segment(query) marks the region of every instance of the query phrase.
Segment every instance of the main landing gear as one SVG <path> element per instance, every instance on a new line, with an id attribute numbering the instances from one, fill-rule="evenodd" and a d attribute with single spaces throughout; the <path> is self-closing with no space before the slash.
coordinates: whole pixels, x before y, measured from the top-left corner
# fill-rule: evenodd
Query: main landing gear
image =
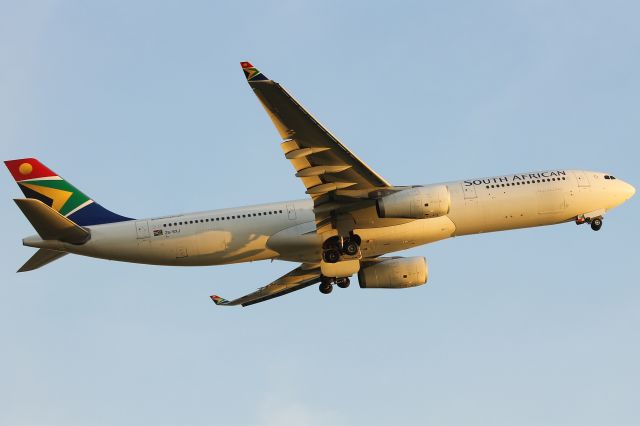
<path id="1" fill-rule="evenodd" d="M 359 257 L 361 239 L 358 235 L 352 234 L 348 238 L 332 237 L 326 240 L 323 245 L 323 260 L 328 263 L 336 263 L 343 259 L 344 256 L 351 258 Z"/>
<path id="2" fill-rule="evenodd" d="M 345 288 L 349 287 L 350 283 L 350 279 L 345 277 L 343 278 L 332 278 L 323 276 L 320 283 L 319 288 L 320 292 L 324 294 L 330 294 L 333 289 L 333 284 L 335 284 L 341 288 Z"/>
<path id="3" fill-rule="evenodd" d="M 598 231 L 602 228 L 603 221 L 602 217 L 589 218 L 579 217 L 576 220 L 576 224 L 579 225 L 586 223 L 590 223 L 591 229 L 594 231 Z"/>
<path id="4" fill-rule="evenodd" d="M 326 280 L 325 281 L 326 277 L 323 277 L 319 287 L 320 292 L 324 294 L 329 294 L 331 293 L 333 289 L 333 285 L 332 280 Z"/>
<path id="5" fill-rule="evenodd" d="M 348 237 L 344 237 L 334 236 L 326 240 L 323 244 L 323 248 L 322 259 L 327 263 L 336 263 L 347 260 L 358 259 L 361 257 L 360 246 L 361 242 L 361 238 L 357 235 L 351 232 Z M 348 288 L 351 280 L 347 277 L 332 277 L 322 276 L 319 288 L 320 292 L 324 294 L 328 294 L 332 292 L 334 284 L 341 288 Z"/>

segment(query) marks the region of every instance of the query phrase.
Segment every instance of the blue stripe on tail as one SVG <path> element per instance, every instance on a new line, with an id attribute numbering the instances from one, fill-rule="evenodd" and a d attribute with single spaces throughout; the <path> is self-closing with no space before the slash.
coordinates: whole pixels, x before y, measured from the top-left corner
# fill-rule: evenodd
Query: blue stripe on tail
<path id="1" fill-rule="evenodd" d="M 135 219 L 122 216 L 112 212 L 106 209 L 100 205 L 94 202 L 93 202 L 68 216 L 67 217 L 75 223 L 81 226 L 88 226 L 111 223 L 133 220 Z"/>

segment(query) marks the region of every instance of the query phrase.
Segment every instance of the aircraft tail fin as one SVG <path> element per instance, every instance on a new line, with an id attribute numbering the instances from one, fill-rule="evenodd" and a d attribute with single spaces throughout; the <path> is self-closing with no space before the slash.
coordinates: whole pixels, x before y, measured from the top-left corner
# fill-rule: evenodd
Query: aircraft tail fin
<path id="1" fill-rule="evenodd" d="M 22 191 L 27 198 L 38 200 L 48 206 L 61 215 L 68 218 L 80 226 L 86 226 L 124 221 L 132 219 L 114 213 L 104 208 L 89 197 L 34 158 L 25 158 L 14 160 L 5 161 L 6 166 Z"/>
<path id="2" fill-rule="evenodd" d="M 87 241 L 90 236 L 90 232 L 45 204 L 39 200 L 30 198 L 28 199 L 14 199 L 15 202 L 43 240 L 58 240 L 64 242 L 75 244 L 81 244 Z"/>
<path id="3" fill-rule="evenodd" d="M 25 272 L 34 270 L 46 265 L 66 255 L 68 253 L 53 250 L 45 249 L 40 249 L 16 272 Z"/>

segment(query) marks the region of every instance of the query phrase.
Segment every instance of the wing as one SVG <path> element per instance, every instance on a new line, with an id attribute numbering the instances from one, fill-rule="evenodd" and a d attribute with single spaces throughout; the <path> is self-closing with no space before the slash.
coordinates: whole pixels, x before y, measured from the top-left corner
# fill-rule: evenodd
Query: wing
<path id="1" fill-rule="evenodd" d="M 231 301 L 229 301 L 217 295 L 210 296 L 216 305 L 231 306 L 240 305 L 247 306 L 269 300 L 301 289 L 307 287 L 320 281 L 321 274 L 319 265 L 302 264 L 302 265 L 274 281 L 266 286 L 259 289 L 254 292 Z"/>
<path id="2" fill-rule="evenodd" d="M 331 224 L 332 212 L 350 210 L 346 207 L 353 204 L 355 199 L 369 199 L 371 194 L 391 187 L 389 183 L 381 177 L 350 151 L 309 113 L 279 84 L 269 79 L 249 62 L 240 62 L 249 84 L 267 112 L 283 140 L 281 145 L 286 157 L 291 163 L 300 179 L 314 202 L 318 232 L 323 232 L 323 227 L 336 228 L 335 215 Z"/>

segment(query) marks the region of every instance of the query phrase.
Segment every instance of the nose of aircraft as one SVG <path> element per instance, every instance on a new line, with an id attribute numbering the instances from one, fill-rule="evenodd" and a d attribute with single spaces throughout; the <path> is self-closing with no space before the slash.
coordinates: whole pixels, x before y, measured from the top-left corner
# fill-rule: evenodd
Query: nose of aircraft
<path id="1" fill-rule="evenodd" d="M 634 195 L 636 191 L 634 187 L 626 182 L 622 182 L 622 190 L 624 194 L 626 200 L 630 198 Z"/>

